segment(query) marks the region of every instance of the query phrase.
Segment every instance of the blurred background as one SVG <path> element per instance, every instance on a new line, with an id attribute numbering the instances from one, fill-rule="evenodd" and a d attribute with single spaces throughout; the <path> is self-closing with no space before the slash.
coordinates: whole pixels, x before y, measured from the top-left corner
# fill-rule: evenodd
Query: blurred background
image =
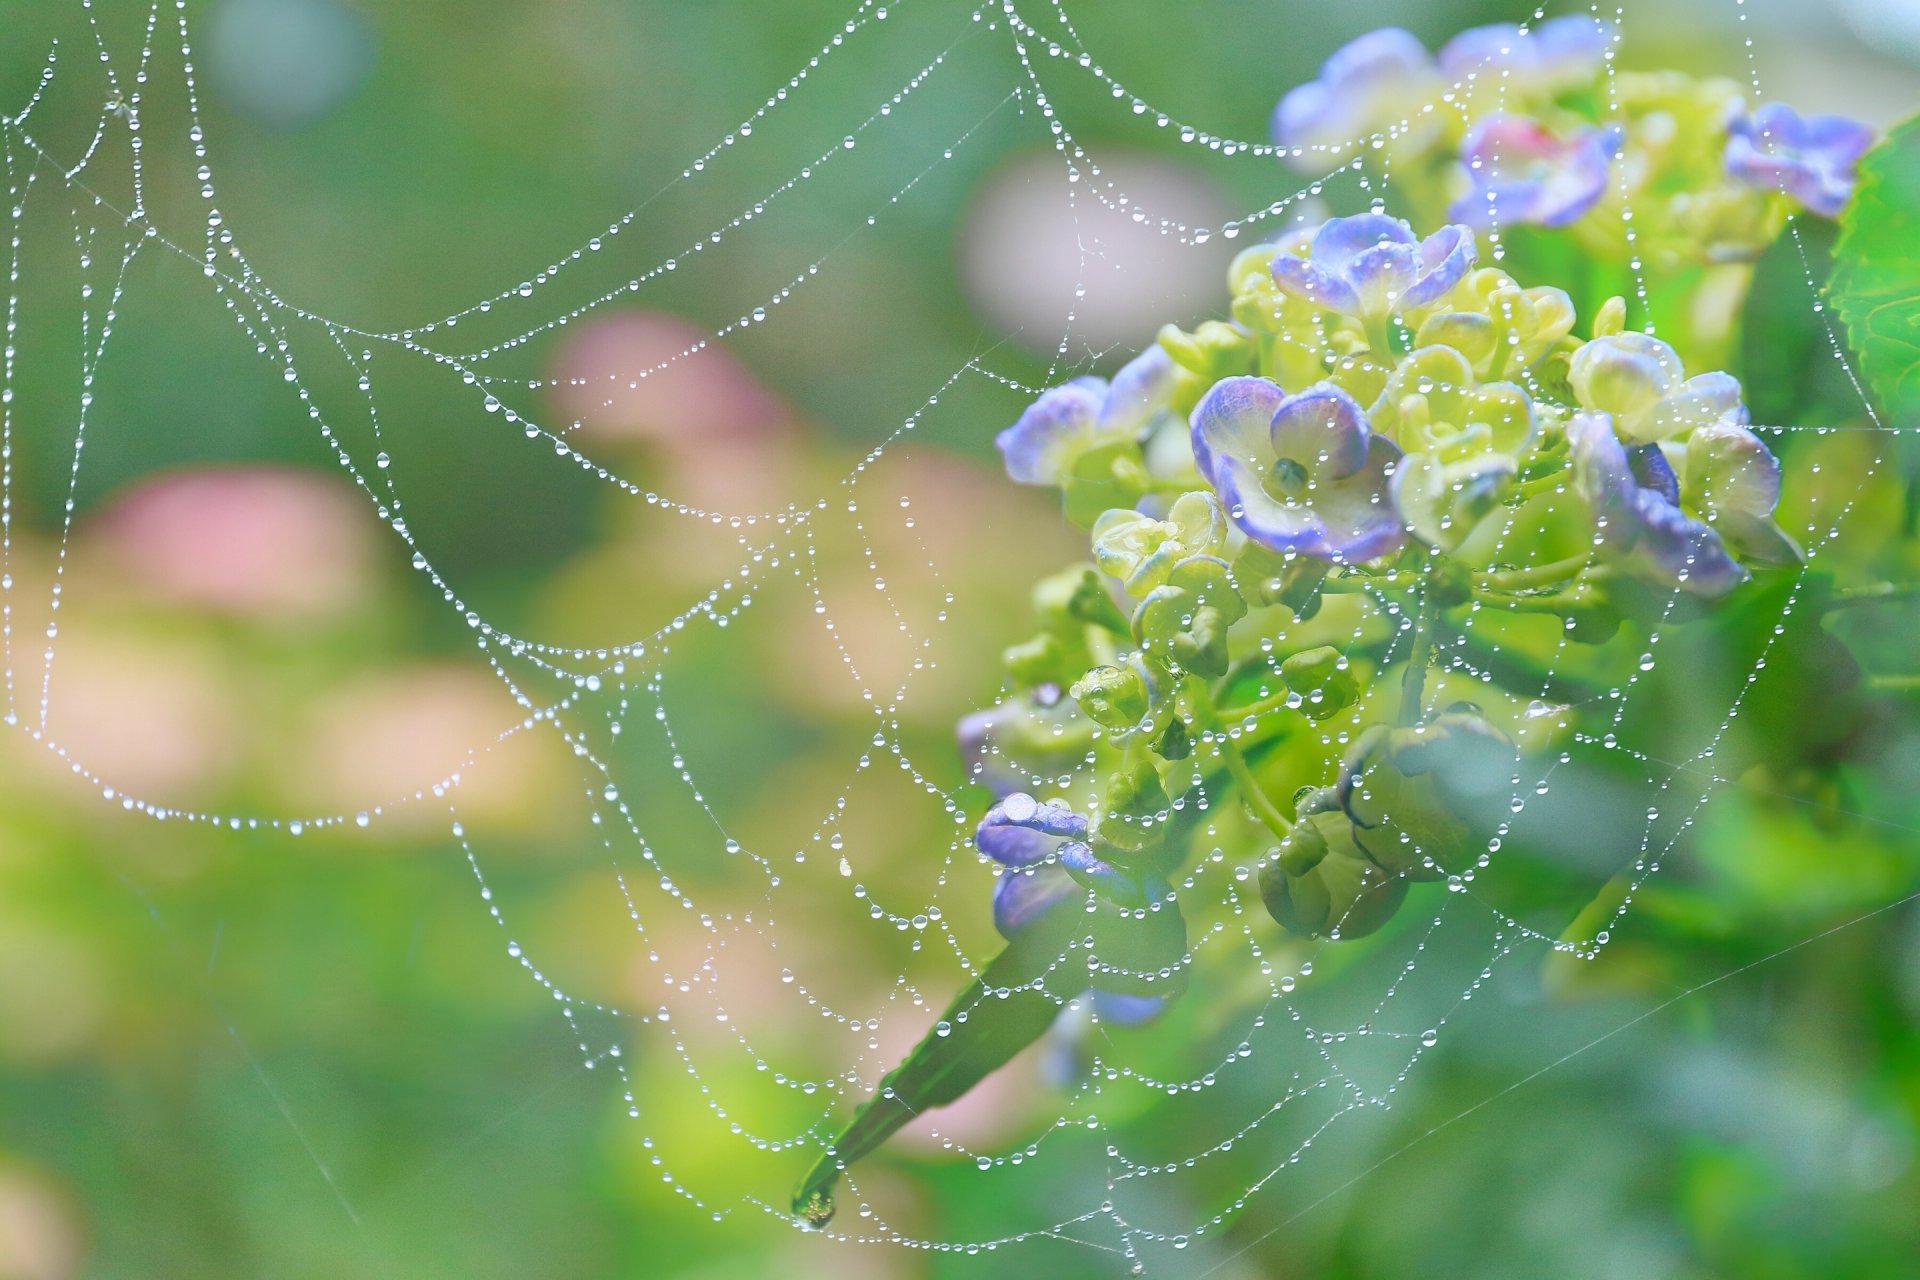
<path id="1" fill-rule="evenodd" d="M 17 233 L 9 573 L 16 731 L 0 734 L 0 1278 L 1116 1275 L 1123 1258 L 1059 1240 L 979 1257 L 806 1237 L 740 1198 L 783 1202 L 828 1095 L 766 1081 L 876 1073 L 915 1039 L 962 972 L 928 905 L 976 960 L 990 947 L 985 871 L 951 852 L 954 824 L 927 788 L 961 780 L 952 724 L 996 695 L 998 650 L 1024 635 L 1027 582 L 1085 552 L 1046 497 L 1002 481 L 990 445 L 1033 388 L 1139 350 L 1161 323 L 1216 311 L 1230 244 L 1185 245 L 1069 186 L 1006 38 L 951 4 L 909 0 L 835 44 L 851 2 L 186 0 L 211 178 L 194 152 L 172 5 L 162 5 L 145 83 L 146 4 L 0 0 L 0 111 L 20 113 L 57 47 L 56 74 L 23 128 L 65 166 L 105 137 L 81 188 L 5 133 Z M 1908 717 L 1824 806 L 1730 788 L 1599 963 L 1572 979 L 1534 961 L 1507 969 L 1384 1111 L 1341 1126 L 1222 1233 L 1152 1273 L 1254 1276 L 1908 1276 L 1920 1271 L 1920 914 L 1911 903 L 1828 932 L 1920 887 L 1920 749 Z M 1398 22 L 1436 46 L 1461 26 L 1526 15 L 1496 2 L 1105 1 L 1066 7 L 1107 72 L 1184 122 L 1259 139 L 1275 99 L 1353 34 Z M 1628 4 L 1624 64 L 1745 75 L 1748 37 L 1769 94 L 1887 124 L 1920 106 L 1920 11 L 1905 0 Z M 571 744 L 526 714 L 569 693 L 532 662 L 478 650 L 465 610 L 525 639 L 588 651 L 651 634 L 737 576 L 770 534 L 703 513 L 776 513 L 824 495 L 859 505 L 768 566 L 733 624 L 666 632 L 660 678 L 630 692 L 621 738 L 601 715 L 579 741 L 611 762 L 638 833 L 606 829 Z M 1105 1138 L 1010 1174 L 919 1132 L 872 1163 L 861 1190 L 896 1230 L 932 1241 L 991 1237 L 1102 1199 Z M 1204 153 L 1133 117 L 1092 77 L 1037 59 L 1048 94 L 1127 202 L 1199 227 L 1258 210 L 1299 184 L 1266 160 Z M 972 1152 L 1015 1151 L 1067 1106 L 1057 1042 L 934 1122 Z M 634 486 L 628 493 L 517 429 L 447 366 L 354 333 L 410 330 L 495 298 L 421 344 L 486 357 L 487 392 Z M 1247 1192 L 1291 1142 L 1167 1179 L 1166 1229 L 1195 1225 Z M 319 324 L 210 288 L 197 265 L 210 206 L 258 279 Z M 1297 1045 L 1206 1095 L 1226 1131 L 1258 1114 L 1307 1062 Z M 549 988 L 620 1009 L 658 1008 L 662 981 L 729 1017 L 652 1033 L 586 1006 L 565 1021 Z M 142 203 L 181 253 L 143 250 L 127 271 L 103 357 L 90 359 L 124 246 L 113 208 Z M 1185 1148 L 1150 1096 L 1100 1103 L 1141 1154 Z M 124 101 L 101 76 L 95 33 L 124 90 L 141 89 L 142 189 L 133 189 Z M 1187 1014 L 1195 1036 L 1244 1020 L 1258 983 Z M 1484 963 L 1493 942 L 1462 916 L 1435 968 Z M 303 818 L 303 832 L 128 812 L 127 802 L 204 815 Z M 874 705 L 891 706 L 914 778 L 874 747 Z M 1799 474 L 1860 464 L 1844 434 L 1810 445 Z M 1893 614 L 1847 623 L 1897 653 L 1912 623 Z M 1857 563 L 1872 563 L 1895 528 L 1866 525 Z M 780 896 L 718 830 L 787 878 Z M 632 388 L 615 375 L 674 362 Z"/>

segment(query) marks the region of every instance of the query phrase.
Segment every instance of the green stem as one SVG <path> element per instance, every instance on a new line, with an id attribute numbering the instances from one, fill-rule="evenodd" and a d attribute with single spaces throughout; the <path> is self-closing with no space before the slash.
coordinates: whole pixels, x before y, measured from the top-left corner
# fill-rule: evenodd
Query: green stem
<path id="1" fill-rule="evenodd" d="M 1413 606 L 1413 646 L 1402 675 L 1401 696 L 1398 721 L 1403 727 L 1417 723 L 1422 710 L 1426 670 L 1432 657 L 1433 633 L 1426 591 L 1422 590 L 1417 596 Z"/>
<path id="2" fill-rule="evenodd" d="M 1391 342 L 1390 319 L 1387 315 L 1368 316 L 1364 323 L 1364 328 L 1370 352 L 1383 361 L 1391 359 L 1392 351 Z"/>
<path id="3" fill-rule="evenodd" d="M 1563 468 L 1516 483 L 1511 492 L 1511 498 L 1517 502 L 1526 500 L 1543 493 L 1563 490 L 1569 477 L 1567 470 Z"/>
<path id="4" fill-rule="evenodd" d="M 1219 714 L 1209 691 L 1195 682 L 1190 688 L 1196 720 L 1214 731 L 1213 740 L 1230 774 L 1239 786 L 1247 806 L 1261 822 L 1280 839 L 1286 839 L 1293 825 L 1273 802 L 1252 772 L 1237 742 L 1226 735 L 1219 722 Z"/>
<path id="5" fill-rule="evenodd" d="M 1588 552 L 1561 560 L 1536 566 L 1484 573 L 1477 576 L 1476 585 L 1488 590 L 1509 592 L 1559 584 L 1573 577 L 1589 564 L 1591 557 Z"/>
<path id="6" fill-rule="evenodd" d="M 1920 674 L 1881 674 L 1869 676 L 1867 680 L 1868 687 L 1876 691 L 1907 693 L 1920 692 Z"/>

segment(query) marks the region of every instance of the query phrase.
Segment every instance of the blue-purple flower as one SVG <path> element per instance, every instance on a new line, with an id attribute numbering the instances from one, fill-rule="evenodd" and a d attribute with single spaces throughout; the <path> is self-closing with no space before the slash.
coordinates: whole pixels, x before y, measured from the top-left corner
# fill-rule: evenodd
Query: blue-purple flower
<path id="1" fill-rule="evenodd" d="M 1461 31 L 1442 48 L 1437 59 L 1444 76 L 1457 82 L 1472 74 L 1480 83 L 1496 85 L 1506 95 L 1547 96 L 1593 81 L 1615 36 L 1613 26 L 1591 16 L 1576 14 L 1550 19 L 1530 28 L 1512 24 L 1492 24 Z"/>
<path id="2" fill-rule="evenodd" d="M 1808 210 L 1826 217 L 1836 217 L 1851 196 L 1857 181 L 1857 162 L 1874 142 L 1874 131 L 1863 123 L 1837 115 L 1802 116 L 1785 103 L 1770 103 L 1731 121 L 1725 155 L 1726 170 L 1735 178 L 1757 189 L 1784 192 Z"/>
<path id="3" fill-rule="evenodd" d="M 1724 423 L 1699 428 L 1688 438 L 1682 460 L 1683 488 L 1688 504 L 1709 522 L 1732 547 L 1748 560 L 1768 564 L 1800 563 L 1803 554 L 1798 544 L 1777 525 L 1774 516 L 1781 492 L 1781 470 L 1778 461 L 1760 438 L 1743 425 Z"/>
<path id="4" fill-rule="evenodd" d="M 1196 462 L 1202 475 L 1213 485 L 1230 517 L 1251 539 L 1267 547 L 1342 562 L 1366 561 L 1395 550 L 1404 543 L 1405 532 L 1388 494 L 1391 473 L 1402 452 L 1392 442 L 1373 434 L 1363 409 L 1349 394 L 1325 381 L 1292 396 L 1262 377 L 1233 377 L 1215 384 L 1190 417 Z"/>
<path id="5" fill-rule="evenodd" d="M 1164 351 L 1155 344 L 1124 366 L 1110 383 L 1097 377 L 1082 377 L 1043 392 L 1013 425 L 1000 432 L 995 440 L 1010 477 L 1017 482 L 1038 485 L 1059 485 L 1077 456 L 1099 445 L 1136 438 L 1159 410 L 1166 407 L 1178 371 Z"/>
<path id="6" fill-rule="evenodd" d="M 1330 159 L 1352 152 L 1372 136 L 1399 124 L 1437 96 L 1443 84 L 1429 52 L 1411 32 L 1388 26 L 1360 36 L 1333 53 L 1323 64 L 1317 78 L 1289 91 L 1278 104 L 1271 122 L 1275 143 L 1290 150 L 1329 153 L 1321 156 L 1295 155 L 1294 163 L 1305 170 L 1324 169 Z"/>
<path id="7" fill-rule="evenodd" d="M 1618 127 L 1588 127 L 1562 139 L 1531 118 L 1496 112 L 1476 122 L 1463 143 L 1462 159 L 1473 188 L 1451 206 L 1449 217 L 1476 227 L 1525 223 L 1557 228 L 1571 224 L 1594 206 L 1606 190 L 1610 162 L 1620 148 L 1622 133 Z"/>
<path id="8" fill-rule="evenodd" d="M 1464 226 L 1448 226 L 1421 240 L 1406 221 L 1375 212 L 1329 220 L 1314 233 L 1305 257 L 1290 252 L 1275 255 L 1270 270 L 1277 287 L 1322 309 L 1369 323 L 1398 312 L 1429 305 L 1448 295 L 1473 265 L 1477 251 L 1472 231 Z"/>
<path id="9" fill-rule="evenodd" d="M 1008 938 L 1063 901 L 1084 895 L 1089 887 L 1122 906 L 1146 906 L 1148 894 L 1139 882 L 1095 854 L 1089 843 L 1090 821 L 1060 800 L 1038 801 L 1025 792 L 1013 792 L 995 803 L 976 826 L 975 847 L 1006 867 L 995 885 L 994 902 L 995 927 Z"/>
<path id="10" fill-rule="evenodd" d="M 1657 445 L 1640 445 L 1630 451 L 1616 434 L 1613 422 L 1606 413 L 1576 414 L 1566 427 L 1576 488 L 1587 500 L 1597 528 L 1596 546 L 1632 574 L 1705 597 L 1718 597 L 1746 580 L 1749 573 L 1731 557 L 1716 530 L 1681 510 L 1676 476 Z"/>
<path id="11" fill-rule="evenodd" d="M 1683 439 L 1696 428 L 1717 423 L 1747 424 L 1748 418 L 1738 380 L 1723 372 L 1710 372 L 1687 378 L 1679 354 L 1666 342 L 1642 332 L 1626 331 L 1595 338 L 1573 352 L 1567 378 L 1581 408 L 1610 415 L 1622 439 L 1634 444 Z"/>

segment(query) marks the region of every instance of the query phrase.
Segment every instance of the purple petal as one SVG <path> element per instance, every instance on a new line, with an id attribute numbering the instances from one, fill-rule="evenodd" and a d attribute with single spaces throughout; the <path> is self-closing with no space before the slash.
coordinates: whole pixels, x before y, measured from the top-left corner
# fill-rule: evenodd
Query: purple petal
<path id="1" fill-rule="evenodd" d="M 1258 482 L 1238 473 L 1227 473 L 1214 480 L 1216 487 L 1230 517 L 1250 539 L 1276 551 L 1292 551 L 1324 558 L 1330 554 L 1324 523 L 1312 508 L 1299 503 L 1282 502 L 1269 496 Z"/>
<path id="2" fill-rule="evenodd" d="M 1019 484 L 1057 484 L 1069 446 L 1076 440 L 1090 436 L 1106 395 L 1106 384 L 1097 378 L 1080 378 L 1042 393 L 1014 424 L 999 433 L 994 442 L 1003 457 L 1008 475 Z"/>
<path id="3" fill-rule="evenodd" d="M 1084 896 L 1084 892 L 1067 873 L 1052 864 L 1005 872 L 997 880 L 993 896 L 993 910 L 995 926 L 1002 936 L 1011 939 L 1021 930 L 1063 902 Z"/>
<path id="4" fill-rule="evenodd" d="M 994 804 L 978 824 L 975 841 L 979 851 L 1009 866 L 1027 866 L 1051 856 L 1064 840 L 1084 839 L 1088 832 L 1088 821 L 1057 799 L 1038 802 L 1025 792 L 1014 792 Z"/>
<path id="5" fill-rule="evenodd" d="M 1319 79 L 1336 84 L 1360 78 L 1378 77 L 1424 69 L 1431 64 L 1430 55 L 1417 37 L 1403 28 L 1390 26 L 1376 29 L 1353 39 L 1330 55 L 1322 65 Z"/>
<path id="6" fill-rule="evenodd" d="M 1289 91 L 1275 111 L 1272 124 L 1274 142 L 1289 148 L 1339 148 L 1360 142 L 1363 136 L 1391 122 L 1390 117 L 1434 87 L 1433 62 L 1423 45 L 1406 30 L 1389 27 L 1367 33 L 1346 44 L 1327 59 L 1315 80 Z"/>
<path id="7" fill-rule="evenodd" d="M 1415 308 L 1433 303 L 1451 291 L 1472 267 L 1477 255 L 1477 249 L 1472 231 L 1467 227 L 1455 224 L 1442 228 L 1421 243 L 1418 254 L 1426 273 L 1407 290 L 1398 302 L 1403 308 Z"/>
<path id="8" fill-rule="evenodd" d="M 1515 50 L 1523 47 L 1527 37 L 1516 24 L 1502 23 L 1468 28 L 1458 33 L 1440 49 L 1437 60 L 1444 75 L 1457 81 L 1470 73 L 1480 73 L 1497 68 L 1513 56 Z"/>
<path id="9" fill-rule="evenodd" d="M 1357 314 L 1361 305 L 1359 297 L 1345 278 L 1307 259 L 1284 253 L 1275 255 L 1269 270 L 1275 283 L 1282 290 L 1325 310 L 1343 314 Z"/>
<path id="10" fill-rule="evenodd" d="M 1312 479 L 1337 479 L 1351 474 L 1366 461 L 1370 428 L 1361 406 L 1344 390 L 1329 382 L 1320 382 L 1298 394 L 1284 398 L 1273 414 L 1270 427 L 1271 457 L 1291 459 L 1300 464 Z"/>
<path id="11" fill-rule="evenodd" d="M 1143 428 L 1156 412 L 1167 405 L 1178 370 L 1166 351 L 1156 343 L 1132 359 L 1117 372 L 1107 390 L 1098 415 L 1098 425 L 1103 431 L 1131 435 Z"/>
<path id="12" fill-rule="evenodd" d="M 1219 380 L 1201 399 L 1190 416 L 1191 436 L 1198 471 L 1218 488 L 1225 471 L 1221 459 L 1234 458 L 1253 464 L 1258 472 L 1272 462 L 1270 435 L 1274 414 L 1285 398 L 1285 392 L 1273 382 L 1254 376 L 1236 376 Z"/>
<path id="13" fill-rule="evenodd" d="M 1537 72 L 1550 87 L 1557 88 L 1589 78 L 1597 71 L 1614 36 L 1612 25 L 1588 14 L 1571 14 L 1549 19 L 1534 28 L 1531 37 Z"/>
<path id="14" fill-rule="evenodd" d="M 1370 440 L 1365 466 L 1346 478 L 1318 486 L 1314 494 L 1314 508 L 1322 520 L 1327 559 L 1350 563 L 1368 561 L 1398 549 L 1405 541 L 1404 525 L 1390 496 L 1392 471 L 1402 456 L 1399 446 L 1377 435 Z"/>
<path id="15" fill-rule="evenodd" d="M 1655 579 L 1707 598 L 1722 595 L 1748 578 L 1748 572 L 1731 557 L 1719 536 L 1708 525 L 1693 519 L 1655 492 L 1642 490 L 1637 500 L 1638 534 L 1634 548 L 1635 559 L 1651 571 Z"/>
<path id="16" fill-rule="evenodd" d="M 1627 453 L 1629 469 L 1638 487 L 1657 493 L 1670 504 L 1678 505 L 1680 498 L 1679 483 L 1675 472 L 1658 444 L 1646 444 L 1629 449 Z"/>
<path id="17" fill-rule="evenodd" d="M 1137 1026 L 1153 1020 L 1165 1010 L 1168 1004 L 1167 997 L 1124 993 L 1093 988 L 1089 991 L 1093 1012 L 1099 1021 L 1122 1026 Z"/>
<path id="18" fill-rule="evenodd" d="M 1851 196 L 1857 178 L 1856 163 L 1875 138 L 1870 127 L 1842 116 L 1826 115 L 1803 118 L 1785 103 L 1770 103 L 1730 123 L 1724 161 L 1728 174 L 1756 188 L 1784 192 L 1818 215 L 1836 217 Z"/>

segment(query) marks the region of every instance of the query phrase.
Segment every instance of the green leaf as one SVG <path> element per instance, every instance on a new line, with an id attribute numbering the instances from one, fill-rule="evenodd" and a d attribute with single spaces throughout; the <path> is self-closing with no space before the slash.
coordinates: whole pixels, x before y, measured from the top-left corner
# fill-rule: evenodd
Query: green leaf
<path id="1" fill-rule="evenodd" d="M 798 1186 L 793 1197 L 794 1212 L 814 1227 L 824 1226 L 834 1214 L 833 1188 L 845 1167 L 873 1150 L 922 1111 L 952 1103 L 1042 1035 L 1058 1015 L 1061 1005 L 1087 988 L 1090 975 L 1109 990 L 1177 995 L 1184 985 L 1185 926 L 1173 906 L 1134 915 L 1103 905 L 1091 915 L 1068 902 L 1048 911 L 1025 928 L 954 999 L 910 1055 L 886 1075 Z"/>
<path id="2" fill-rule="evenodd" d="M 1885 411 L 1885 425 L 1896 428 L 1920 426 L 1920 117 L 1896 127 L 1861 160 L 1859 186 L 1851 203 L 1841 215 L 1842 235 L 1837 246 L 1830 293 L 1863 372 Z M 1905 436 L 1903 465 L 1911 490 L 1915 475 L 1915 453 Z"/>

